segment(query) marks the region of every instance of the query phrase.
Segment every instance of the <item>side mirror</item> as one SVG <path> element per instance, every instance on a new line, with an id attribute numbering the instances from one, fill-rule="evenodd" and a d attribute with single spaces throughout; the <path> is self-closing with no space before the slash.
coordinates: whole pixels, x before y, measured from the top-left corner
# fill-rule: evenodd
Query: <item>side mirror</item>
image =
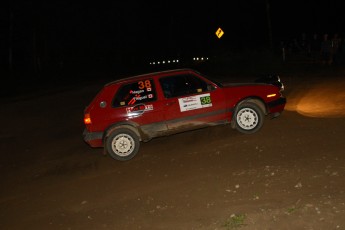
<path id="1" fill-rule="evenodd" d="M 212 91 L 216 89 L 214 86 L 215 85 L 209 84 L 207 84 L 207 89 L 208 91 Z"/>

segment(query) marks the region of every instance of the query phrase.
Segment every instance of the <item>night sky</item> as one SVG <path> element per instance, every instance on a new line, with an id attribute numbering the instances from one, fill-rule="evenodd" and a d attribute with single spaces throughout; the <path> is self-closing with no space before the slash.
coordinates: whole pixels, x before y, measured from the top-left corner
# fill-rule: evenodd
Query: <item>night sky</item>
<path id="1" fill-rule="evenodd" d="M 281 41 L 299 37 L 303 32 L 310 36 L 314 33 L 344 34 L 345 24 L 345 5 L 343 0 L 334 1 L 260 0 L 244 0 L 228 1 L 226 6 L 224 1 L 210 1 L 203 3 L 196 1 L 97 1 L 25 1 L 15 0 L 9 2 L 6 13 L 2 14 L 3 25 L 5 29 L 2 38 L 2 57 L 3 69 L 12 72 L 30 71 L 41 72 L 63 68 L 75 69 L 92 66 L 105 68 L 116 64 L 121 65 L 139 63 L 145 59 L 169 56 L 178 56 L 210 53 L 216 49 L 240 50 L 246 47 L 252 48 L 270 46 L 268 15 L 271 22 L 273 45 L 277 46 Z M 225 33 L 221 39 L 216 38 L 215 33 L 220 26 Z M 266 8 L 268 2 L 270 7 L 268 14 Z"/>

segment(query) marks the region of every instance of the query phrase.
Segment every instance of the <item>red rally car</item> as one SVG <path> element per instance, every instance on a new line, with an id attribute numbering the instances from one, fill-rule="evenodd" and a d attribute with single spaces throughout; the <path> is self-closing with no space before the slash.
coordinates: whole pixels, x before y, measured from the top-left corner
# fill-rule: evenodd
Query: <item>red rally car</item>
<path id="1" fill-rule="evenodd" d="M 130 77 L 108 83 L 103 88 L 86 108 L 84 112 L 84 120 L 85 128 L 83 134 L 84 141 L 92 147 L 103 147 L 106 153 L 116 160 L 125 161 L 131 159 L 138 153 L 141 141 L 145 142 L 156 137 L 164 136 L 214 125 L 229 124 L 240 132 L 248 134 L 257 132 L 263 125 L 265 116 L 278 117 L 283 111 L 287 100 L 282 94 L 284 87 L 280 80 L 279 76 L 268 76 L 251 83 L 219 83 L 192 69 L 175 69 Z"/>

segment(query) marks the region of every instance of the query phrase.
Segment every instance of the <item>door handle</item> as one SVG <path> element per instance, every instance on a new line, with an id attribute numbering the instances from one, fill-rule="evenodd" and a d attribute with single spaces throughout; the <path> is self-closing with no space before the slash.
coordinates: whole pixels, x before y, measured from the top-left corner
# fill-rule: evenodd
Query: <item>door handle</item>
<path id="1" fill-rule="evenodd" d="M 165 104 L 168 106 L 172 105 L 176 103 L 176 101 L 170 101 Z"/>

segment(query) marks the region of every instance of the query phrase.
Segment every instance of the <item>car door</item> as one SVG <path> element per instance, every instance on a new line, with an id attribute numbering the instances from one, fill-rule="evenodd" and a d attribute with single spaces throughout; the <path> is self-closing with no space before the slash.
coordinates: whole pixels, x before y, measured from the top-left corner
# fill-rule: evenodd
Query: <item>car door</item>
<path id="1" fill-rule="evenodd" d="M 164 112 L 162 112 L 164 109 L 164 101 L 158 99 L 157 91 L 154 82 L 153 78 L 143 78 L 122 85 L 118 92 L 115 96 L 112 106 L 123 111 L 115 113 L 120 114 L 124 117 L 118 120 L 126 120 L 126 123 L 131 123 L 135 126 L 140 128 L 144 135 L 148 139 L 158 136 L 163 135 L 167 132 L 167 126 L 164 120 Z"/>
<path id="2" fill-rule="evenodd" d="M 174 133 L 190 130 L 198 128 L 227 122 L 227 117 L 224 96 L 222 90 L 199 76 L 189 73 L 187 74 L 182 74 L 164 77 L 160 78 L 159 81 L 165 97 L 165 106 L 164 113 L 167 126 L 169 132 Z"/>

